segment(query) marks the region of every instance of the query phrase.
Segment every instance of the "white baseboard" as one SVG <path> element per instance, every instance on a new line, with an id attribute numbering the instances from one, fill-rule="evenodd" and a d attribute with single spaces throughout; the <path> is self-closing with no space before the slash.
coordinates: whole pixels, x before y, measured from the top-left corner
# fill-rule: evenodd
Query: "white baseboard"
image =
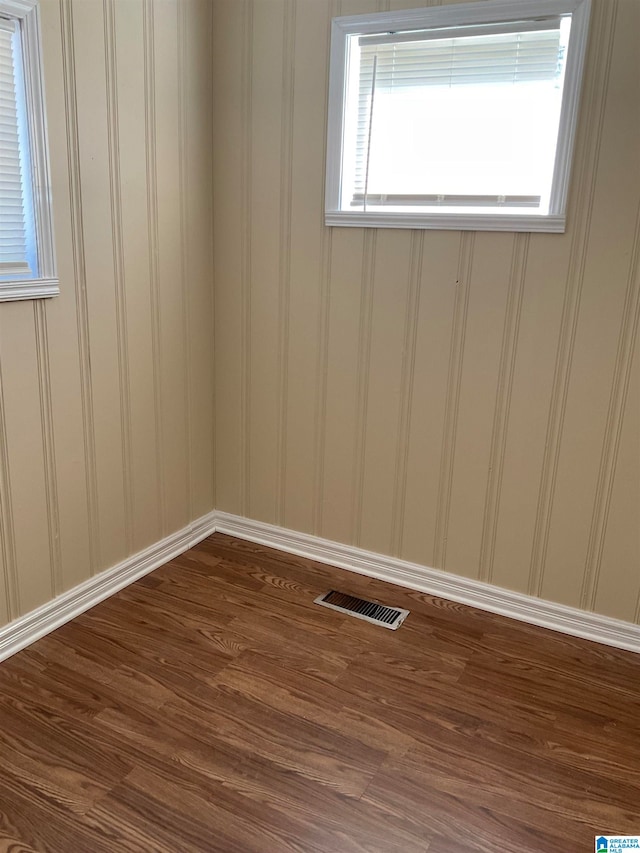
<path id="1" fill-rule="evenodd" d="M 574 636 L 640 653 L 640 625 L 634 624 L 540 599 L 460 576 L 329 540 L 218 511 L 213 511 L 144 550 L 95 576 L 0 629 L 0 661 L 4 660 L 190 548 L 211 534 L 219 532 L 344 569 Z"/>
<path id="2" fill-rule="evenodd" d="M 224 533 L 310 559 L 512 618 L 596 642 L 640 653 L 640 625 L 581 610 L 417 564 L 272 525 L 220 512 L 215 512 L 215 531 Z"/>
<path id="3" fill-rule="evenodd" d="M 176 532 L 84 582 L 0 629 L 0 661 L 9 657 L 165 563 L 193 546 L 214 532 L 215 516 L 213 512 L 200 518 Z"/>

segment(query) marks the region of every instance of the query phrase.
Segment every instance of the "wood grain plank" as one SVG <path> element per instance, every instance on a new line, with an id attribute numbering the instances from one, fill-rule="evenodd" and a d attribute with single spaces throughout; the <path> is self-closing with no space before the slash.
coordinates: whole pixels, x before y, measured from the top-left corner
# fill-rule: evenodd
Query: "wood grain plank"
<path id="1" fill-rule="evenodd" d="M 259 853 L 489 853 L 502 848 L 514 853 L 588 849 L 594 834 L 636 832 L 640 799 L 640 659 L 628 652 L 606 648 L 217 534 L 0 665 L 0 851 L 164 853 Z M 412 610 L 402 628 L 394 633 L 313 605 L 318 593 L 333 587 Z"/>

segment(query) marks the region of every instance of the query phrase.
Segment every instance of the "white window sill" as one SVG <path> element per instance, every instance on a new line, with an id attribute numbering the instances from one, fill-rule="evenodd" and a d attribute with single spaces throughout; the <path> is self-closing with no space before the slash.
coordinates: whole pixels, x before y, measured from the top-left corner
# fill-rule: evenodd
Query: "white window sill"
<path id="1" fill-rule="evenodd" d="M 325 211 L 325 222 L 327 226 L 387 228 L 424 229 L 455 230 L 564 233 L 565 229 L 565 217 L 561 215 L 477 214 L 432 214 L 405 212 L 396 213 L 369 211 Z"/>
<path id="2" fill-rule="evenodd" d="M 60 294 L 59 281 L 57 278 L 17 281 L 0 281 L 0 302 L 7 301 L 28 300 L 53 297 Z"/>

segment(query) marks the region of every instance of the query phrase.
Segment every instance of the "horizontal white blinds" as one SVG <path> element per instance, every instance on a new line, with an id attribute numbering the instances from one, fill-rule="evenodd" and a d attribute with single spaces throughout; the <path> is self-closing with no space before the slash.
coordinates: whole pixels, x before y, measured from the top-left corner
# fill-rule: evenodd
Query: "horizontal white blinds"
<path id="1" fill-rule="evenodd" d="M 437 87 L 444 91 L 466 87 L 478 87 L 479 97 L 487 97 L 487 86 L 512 87 L 543 82 L 553 87 L 561 77 L 564 49 L 561 43 L 561 19 L 554 18 L 545 20 L 429 30 L 418 32 L 358 36 L 359 57 L 357 123 L 355 134 L 354 191 L 352 204 L 360 207 L 365 197 L 374 204 L 407 204 L 406 191 L 395 188 L 392 182 L 382 190 L 379 181 L 369 184 L 369 172 L 380 174 L 380 169 L 370 170 L 370 160 L 380 161 L 380 152 L 383 147 L 389 160 L 393 133 L 399 133 L 401 124 L 409 132 L 416 133 L 425 126 L 424 119 L 414 120 L 421 104 L 434 103 L 434 98 L 416 94 Z M 505 204 L 500 194 L 483 193 L 477 202 L 485 206 Z M 476 203 L 472 192 L 468 198 L 444 199 L 438 191 L 436 203 L 465 205 Z M 442 131 L 443 114 L 435 113 L 427 117 L 431 134 Z M 486 128 L 470 119 L 463 129 L 470 140 Z M 537 206 L 528 193 L 511 200 L 512 205 Z M 428 186 L 417 187 L 415 203 L 427 204 Z M 388 117 L 393 115 L 396 125 L 395 130 L 389 127 Z M 403 202 L 398 201 L 399 196 L 406 196 Z M 487 122 L 492 120 L 487 110 Z M 397 107 L 389 107 L 392 100 Z"/>
<path id="2" fill-rule="evenodd" d="M 559 47 L 560 35 L 559 20 L 555 19 L 535 29 L 529 25 L 516 31 L 479 34 L 479 27 L 469 28 L 471 33 L 451 37 L 451 30 L 441 31 L 436 30 L 421 34 L 402 34 L 382 38 L 378 36 L 360 38 L 361 59 L 360 84 L 363 94 L 371 91 L 374 61 L 376 57 L 376 87 L 385 88 L 401 86 L 462 85 L 485 83 L 515 83 L 553 79 L 559 74 Z"/>
<path id="3" fill-rule="evenodd" d="M 22 167 L 19 120 L 19 80 L 16 67 L 18 56 L 16 22 L 0 18 L 0 276 L 29 274 L 30 270 L 28 259 L 28 238 L 25 213 L 25 196 Z"/>

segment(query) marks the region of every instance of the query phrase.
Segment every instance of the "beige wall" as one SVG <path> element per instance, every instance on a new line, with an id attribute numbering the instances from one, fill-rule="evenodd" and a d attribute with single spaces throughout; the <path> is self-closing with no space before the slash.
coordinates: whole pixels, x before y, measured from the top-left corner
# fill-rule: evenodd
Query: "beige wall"
<path id="1" fill-rule="evenodd" d="M 640 347 L 635 346 L 640 305 L 638 201 L 640 197 L 637 33 L 640 28 L 640 5 L 634 0 L 596 0 L 566 235 L 559 236 L 325 229 L 321 223 L 329 16 L 389 6 L 363 0 L 42 0 L 44 55 L 61 297 L 44 302 L 0 303 L 0 625 L 212 510 L 213 506 L 626 619 L 640 621 Z M 215 186 L 216 358 L 212 350 L 211 162 Z M 215 134 L 212 146 L 211 68 L 213 60 Z"/>
<path id="2" fill-rule="evenodd" d="M 216 508 L 361 546 L 627 620 L 640 620 L 640 375 L 637 346 L 640 171 L 639 55 L 640 5 L 636 0 L 595 0 L 566 235 L 324 229 L 322 214 L 329 16 L 390 7 L 364 0 L 214 0 L 214 244 L 216 312 Z M 400 9 L 420 2 L 393 0 Z"/>
<path id="3" fill-rule="evenodd" d="M 211 4 L 206 0 L 42 0 L 46 97 L 50 140 L 57 255 L 62 295 L 52 300 L 0 304 L 0 624 L 20 615 L 212 509 L 211 191 Z"/>

